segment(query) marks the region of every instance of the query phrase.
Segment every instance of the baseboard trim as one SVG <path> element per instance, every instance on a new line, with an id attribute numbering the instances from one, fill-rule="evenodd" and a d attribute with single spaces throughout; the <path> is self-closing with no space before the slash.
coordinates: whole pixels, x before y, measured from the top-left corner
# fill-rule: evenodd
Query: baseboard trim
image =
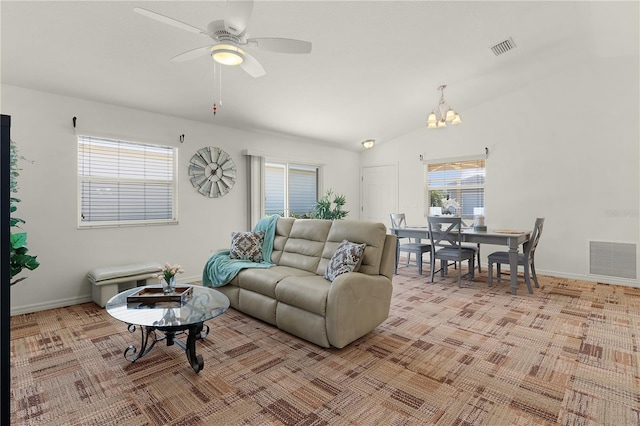
<path id="1" fill-rule="evenodd" d="M 582 281 L 595 282 L 599 283 L 620 285 L 629 287 L 640 288 L 640 280 L 635 280 L 615 277 L 584 274 L 573 274 L 555 271 L 544 270 L 536 269 L 536 273 L 540 275 L 550 276 L 560 278 L 564 278 Z"/>
<path id="2" fill-rule="evenodd" d="M 188 283 L 199 284 L 202 280 L 202 275 L 198 276 L 186 277 L 179 277 L 179 279 L 177 281 L 180 283 Z"/>
<path id="3" fill-rule="evenodd" d="M 93 301 L 91 293 L 84 295 L 71 298 L 63 299 L 41 303 L 12 307 L 10 313 L 11 316 L 29 313 L 45 310 L 52 309 L 85 303 Z M 178 281 L 181 283 L 198 283 L 202 280 L 202 276 L 195 276 L 193 277 L 183 277 Z"/>
<path id="4" fill-rule="evenodd" d="M 64 299 L 61 299 L 44 303 L 25 305 L 14 307 L 12 307 L 10 312 L 11 316 L 35 312 L 45 310 L 69 306 L 83 303 L 92 302 L 91 294 L 86 294 L 88 295 Z"/>
<path id="5" fill-rule="evenodd" d="M 541 275 L 584 281 L 620 285 L 631 287 L 640 288 L 640 281 L 613 277 L 589 275 L 577 274 L 570 274 L 556 271 L 542 270 L 535 271 Z M 69 306 L 83 303 L 92 302 L 91 293 L 87 295 L 35 304 L 12 307 L 10 312 L 11 316 L 23 314 Z M 202 279 L 199 275 L 194 277 L 184 277 L 179 281 L 189 283 L 194 282 L 198 282 Z"/>

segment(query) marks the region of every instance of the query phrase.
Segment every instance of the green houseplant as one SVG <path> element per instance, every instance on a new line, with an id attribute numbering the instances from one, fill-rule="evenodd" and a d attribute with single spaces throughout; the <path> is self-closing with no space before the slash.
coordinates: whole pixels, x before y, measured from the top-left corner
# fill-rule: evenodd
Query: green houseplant
<path id="1" fill-rule="evenodd" d="M 10 285 L 13 285 L 27 278 L 23 277 L 14 280 L 14 277 L 20 273 L 23 269 L 34 270 L 40 265 L 35 256 L 28 254 L 27 241 L 27 232 L 14 232 L 14 227 L 17 231 L 21 230 L 20 224 L 24 224 L 25 220 L 12 216 L 17 209 L 17 204 L 21 200 L 12 196 L 10 199 L 10 210 L 11 214 L 10 223 L 11 230 L 10 235 Z M 19 174 L 18 160 L 24 159 L 17 154 L 15 143 L 11 140 L 10 151 L 10 192 L 13 194 L 17 192 L 17 178 Z"/>
<path id="2" fill-rule="evenodd" d="M 430 201 L 430 206 L 433 207 L 443 207 L 443 197 L 441 193 L 439 191 L 435 190 L 431 190 L 429 195 Z"/>
<path id="3" fill-rule="evenodd" d="M 346 200 L 345 196 L 341 194 L 334 194 L 330 188 L 323 197 L 319 200 L 316 203 L 314 211 L 314 218 L 323 219 L 342 219 L 348 215 L 349 211 L 343 210 Z"/>

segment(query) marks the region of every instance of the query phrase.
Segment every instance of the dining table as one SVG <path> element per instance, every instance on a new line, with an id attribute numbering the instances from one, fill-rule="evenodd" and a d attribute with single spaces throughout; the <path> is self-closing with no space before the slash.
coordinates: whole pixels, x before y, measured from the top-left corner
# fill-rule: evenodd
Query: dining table
<path id="1" fill-rule="evenodd" d="M 472 227 L 467 228 L 463 227 L 461 231 L 461 238 L 462 242 L 479 244 L 488 244 L 508 247 L 510 271 L 510 282 L 511 292 L 513 295 L 517 294 L 518 249 L 520 245 L 524 244 L 530 239 L 531 231 L 521 230 L 497 229 L 477 230 Z M 416 238 L 430 240 L 428 226 L 408 226 L 406 227 L 394 227 L 390 228 L 391 233 L 395 234 L 398 238 Z M 398 261 L 400 250 L 399 243 L 398 241 L 396 250 L 395 271 L 397 268 Z"/>

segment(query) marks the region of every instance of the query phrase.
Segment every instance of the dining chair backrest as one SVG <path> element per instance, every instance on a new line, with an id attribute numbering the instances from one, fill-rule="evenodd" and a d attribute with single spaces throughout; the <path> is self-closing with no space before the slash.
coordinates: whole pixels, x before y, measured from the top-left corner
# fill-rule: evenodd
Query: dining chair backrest
<path id="1" fill-rule="evenodd" d="M 524 254 L 530 257 L 534 255 L 536 248 L 540 239 L 545 219 L 543 218 L 537 218 L 529 241 L 523 246 Z"/>
<path id="2" fill-rule="evenodd" d="M 462 236 L 461 232 L 462 220 L 460 217 L 427 216 L 427 220 L 429 228 L 429 233 L 432 247 L 441 247 L 461 249 Z"/>
<path id="3" fill-rule="evenodd" d="M 406 227 L 406 221 L 405 214 L 403 213 L 400 213 L 396 214 L 390 214 L 392 228 L 402 228 Z"/>

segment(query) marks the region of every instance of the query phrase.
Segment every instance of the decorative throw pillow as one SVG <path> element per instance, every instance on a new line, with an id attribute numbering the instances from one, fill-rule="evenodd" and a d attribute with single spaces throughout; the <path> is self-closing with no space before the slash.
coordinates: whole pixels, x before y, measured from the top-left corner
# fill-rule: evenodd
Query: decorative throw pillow
<path id="1" fill-rule="evenodd" d="M 358 244 L 343 240 L 338 247 L 330 260 L 324 275 L 324 278 L 333 281 L 338 276 L 344 273 L 351 272 L 357 272 L 361 264 L 366 244 Z"/>
<path id="2" fill-rule="evenodd" d="M 233 232 L 229 258 L 234 259 L 249 260 L 255 262 L 260 262 L 263 260 L 262 251 L 263 243 L 265 235 L 265 231 L 259 231 L 255 232 Z"/>

